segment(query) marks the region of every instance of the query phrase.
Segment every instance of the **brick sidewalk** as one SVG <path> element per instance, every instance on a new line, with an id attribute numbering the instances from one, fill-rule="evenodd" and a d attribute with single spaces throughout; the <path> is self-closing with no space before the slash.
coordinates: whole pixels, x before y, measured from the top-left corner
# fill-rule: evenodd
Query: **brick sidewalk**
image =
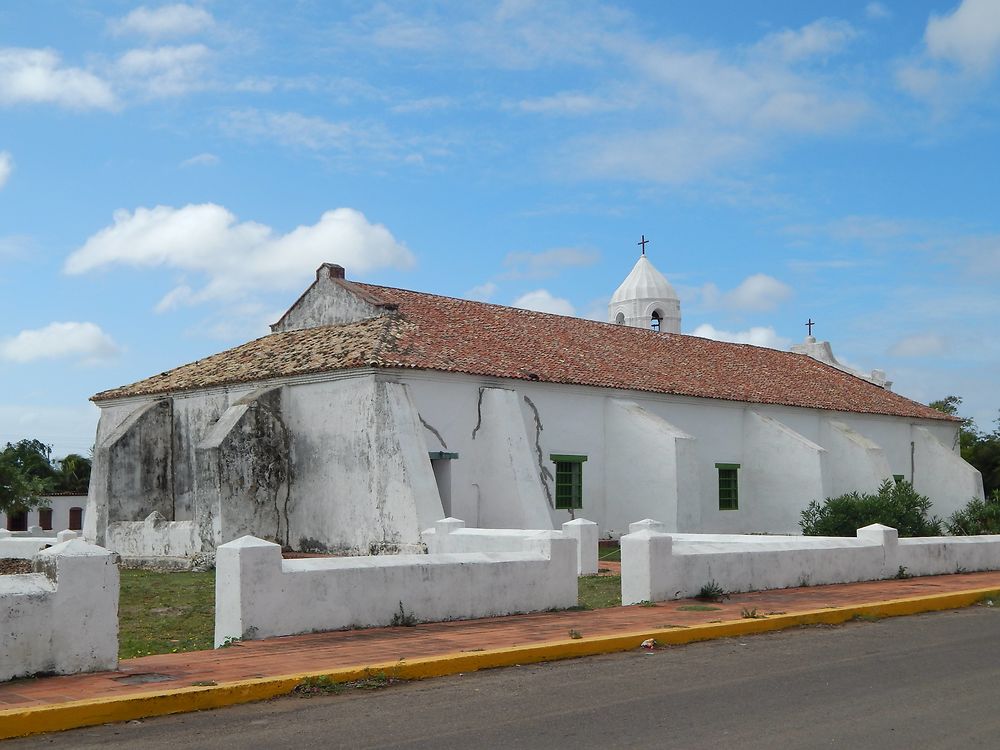
<path id="1" fill-rule="evenodd" d="M 989 588 L 1000 588 L 1000 571 L 848 584 L 843 584 L 737 594 L 703 612 L 683 608 L 706 603 L 686 600 L 591 611 L 564 611 L 455 622 L 422 624 L 412 628 L 379 628 L 291 636 L 241 643 L 218 650 L 141 657 L 122 661 L 117 672 L 22 679 L 0 684 L 0 712 L 92 699 L 148 695 L 171 689 L 350 667 L 566 640 L 571 629 L 588 638 L 741 619 L 744 607 L 763 615 L 784 614 Z"/>

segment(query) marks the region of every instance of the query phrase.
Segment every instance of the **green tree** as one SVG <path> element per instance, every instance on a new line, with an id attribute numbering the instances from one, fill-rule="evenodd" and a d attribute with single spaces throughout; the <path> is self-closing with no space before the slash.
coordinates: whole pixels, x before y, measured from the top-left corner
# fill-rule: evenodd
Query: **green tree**
<path id="1" fill-rule="evenodd" d="M 900 537 L 935 536 L 942 534 L 941 522 L 936 518 L 927 516 L 931 503 L 930 499 L 916 492 L 909 482 L 886 479 L 876 494 L 860 493 L 856 492 L 826 499 L 823 504 L 813 500 L 801 514 L 800 525 L 805 535 L 820 536 L 855 536 L 857 529 L 875 523 L 879 523 L 896 528 Z"/>
<path id="2" fill-rule="evenodd" d="M 15 443 L 8 443 L 0 455 L 0 511 L 7 513 L 18 512 L 45 505 L 44 493 L 53 489 L 56 484 L 56 471 L 50 460 L 52 448 L 37 440 L 24 439 Z"/>
<path id="3" fill-rule="evenodd" d="M 59 467 L 55 489 L 58 491 L 87 493 L 91 472 L 91 460 L 78 454 L 69 454 L 59 462 Z"/>

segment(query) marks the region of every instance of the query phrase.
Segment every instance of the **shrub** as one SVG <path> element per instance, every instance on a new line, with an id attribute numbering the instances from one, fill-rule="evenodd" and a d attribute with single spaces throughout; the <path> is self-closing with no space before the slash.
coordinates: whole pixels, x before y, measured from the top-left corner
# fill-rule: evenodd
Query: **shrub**
<path id="1" fill-rule="evenodd" d="M 949 534 L 964 535 L 1000 534 L 1000 490 L 995 490 L 987 500 L 973 499 L 962 509 L 954 513 L 944 522 Z"/>
<path id="2" fill-rule="evenodd" d="M 931 502 L 928 497 L 918 494 L 909 482 L 887 479 L 875 494 L 860 493 L 856 492 L 826 499 L 822 504 L 813 500 L 806 509 L 802 511 L 800 525 L 804 535 L 823 536 L 854 536 L 859 528 L 875 523 L 880 523 L 897 529 L 900 537 L 933 536 L 942 534 L 941 521 L 935 517 L 927 517 Z"/>

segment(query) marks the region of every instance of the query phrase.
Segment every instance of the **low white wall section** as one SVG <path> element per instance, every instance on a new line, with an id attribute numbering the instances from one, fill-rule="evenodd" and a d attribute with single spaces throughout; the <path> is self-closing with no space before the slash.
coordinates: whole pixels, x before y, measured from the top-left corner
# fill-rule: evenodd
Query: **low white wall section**
<path id="1" fill-rule="evenodd" d="M 635 531 L 621 538 L 623 605 L 695 596 L 704 585 L 714 582 L 724 591 L 734 592 L 893 578 L 903 568 L 909 575 L 932 575 L 968 571 L 1000 569 L 1000 536 L 911 538 L 899 540 L 895 529 L 876 524 L 857 530 L 857 537 L 791 537 L 720 535 L 672 535 L 657 531 L 653 520 L 632 526 Z"/>
<path id="2" fill-rule="evenodd" d="M 107 548 L 128 559 L 188 558 L 200 551 L 201 543 L 193 521 L 167 521 L 158 511 L 154 511 L 141 522 L 115 522 L 108 525 L 107 532 Z"/>
<path id="3" fill-rule="evenodd" d="M 250 640 L 282 635 L 363 626 L 388 626 L 401 606 L 418 621 L 466 619 L 574 606 L 577 602 L 577 559 L 575 541 L 551 530 L 521 541 L 523 551 L 513 552 L 400 555 L 282 560 L 280 546 L 248 535 L 218 547 L 216 558 L 216 615 L 215 642 L 218 647 L 230 639 Z"/>
<path id="4" fill-rule="evenodd" d="M 57 544 L 34 556 L 34 573 L 0 576 L 0 681 L 41 673 L 70 674 L 80 672 L 111 670 L 117 668 L 119 575 L 112 552 L 76 539 Z"/>
<path id="5" fill-rule="evenodd" d="M 477 552 L 490 553 L 522 552 L 537 548 L 537 540 L 554 538 L 554 532 L 547 530 L 497 529 L 465 528 L 465 521 L 450 517 L 438 521 L 434 528 L 423 530 L 422 535 L 430 554 L 469 553 Z M 562 524 L 562 534 L 576 541 L 578 575 L 596 574 L 598 551 L 598 524 L 585 519 L 577 519 Z"/>
<path id="6" fill-rule="evenodd" d="M 40 551 L 64 541 L 77 538 L 78 534 L 73 531 L 65 530 L 54 535 L 50 532 L 39 533 L 38 531 L 18 532 L 11 532 L 4 530 L 0 530 L 0 558 L 31 559 Z"/>

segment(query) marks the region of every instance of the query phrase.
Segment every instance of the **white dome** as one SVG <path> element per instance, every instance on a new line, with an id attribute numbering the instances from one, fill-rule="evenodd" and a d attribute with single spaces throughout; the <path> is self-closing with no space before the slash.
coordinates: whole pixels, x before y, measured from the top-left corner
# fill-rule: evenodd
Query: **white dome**
<path id="1" fill-rule="evenodd" d="M 626 278 L 612 296 L 610 303 L 612 305 L 634 300 L 679 300 L 678 296 L 666 277 L 655 268 L 645 255 L 642 255 Z"/>

